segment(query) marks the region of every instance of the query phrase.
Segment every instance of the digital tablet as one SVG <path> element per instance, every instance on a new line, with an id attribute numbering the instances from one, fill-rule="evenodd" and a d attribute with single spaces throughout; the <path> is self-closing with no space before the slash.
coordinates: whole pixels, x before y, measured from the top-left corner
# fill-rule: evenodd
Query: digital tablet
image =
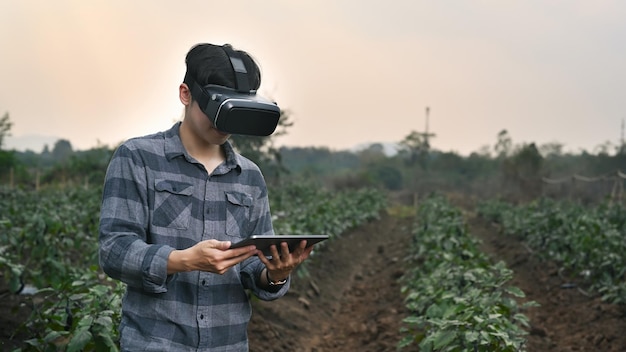
<path id="1" fill-rule="evenodd" d="M 305 240 L 307 241 L 307 247 L 330 238 L 326 235 L 278 235 L 274 236 L 254 235 L 239 242 L 232 244 L 230 248 L 237 248 L 251 245 L 255 245 L 257 249 L 262 250 L 265 256 L 271 256 L 270 247 L 272 245 L 276 245 L 280 254 L 280 244 L 283 242 L 287 242 L 291 253 L 300 243 L 300 241 Z"/>

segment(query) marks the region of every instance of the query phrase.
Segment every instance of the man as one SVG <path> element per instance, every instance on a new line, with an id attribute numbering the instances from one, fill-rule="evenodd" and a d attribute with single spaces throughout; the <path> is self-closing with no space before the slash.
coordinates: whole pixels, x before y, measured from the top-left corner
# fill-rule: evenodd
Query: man
<path id="1" fill-rule="evenodd" d="M 184 81 L 179 87 L 179 97 L 184 107 L 184 119 L 167 131 L 128 140 L 117 149 L 108 167 L 103 194 L 99 237 L 101 266 L 108 275 L 127 284 L 127 291 L 123 300 L 120 339 L 121 350 L 133 351 L 248 351 L 247 328 L 251 313 L 247 290 L 263 300 L 272 300 L 283 296 L 289 288 L 291 272 L 313 251 L 303 240 L 291 253 L 284 242 L 279 248 L 273 247 L 271 260 L 253 246 L 229 249 L 231 244 L 249 236 L 273 234 L 267 191 L 263 176 L 255 164 L 235 152 L 228 140 L 230 134 L 216 128 L 216 116 L 208 116 L 198 102 L 201 90 L 210 85 L 232 88 L 247 84 L 254 92 L 260 85 L 260 69 L 247 53 L 233 50 L 230 46 L 200 44 L 189 50 L 186 59 L 187 70 Z"/>

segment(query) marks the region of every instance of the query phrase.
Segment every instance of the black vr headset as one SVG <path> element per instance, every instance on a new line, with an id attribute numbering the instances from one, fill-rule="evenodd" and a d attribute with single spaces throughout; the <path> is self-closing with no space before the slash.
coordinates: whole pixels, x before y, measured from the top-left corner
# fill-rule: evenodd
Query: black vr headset
<path id="1" fill-rule="evenodd" d="M 192 97 L 197 101 L 200 108 L 209 118 L 217 129 L 226 133 L 259 136 L 268 136 L 274 132 L 277 126 L 280 115 L 280 110 L 276 103 L 271 102 L 257 95 L 255 90 L 250 90 L 246 68 L 239 54 L 233 50 L 230 45 L 221 46 L 228 56 L 232 65 L 236 80 L 236 89 L 218 85 L 211 84 L 201 87 L 193 77 L 186 77 L 185 81 L 190 87 Z"/>

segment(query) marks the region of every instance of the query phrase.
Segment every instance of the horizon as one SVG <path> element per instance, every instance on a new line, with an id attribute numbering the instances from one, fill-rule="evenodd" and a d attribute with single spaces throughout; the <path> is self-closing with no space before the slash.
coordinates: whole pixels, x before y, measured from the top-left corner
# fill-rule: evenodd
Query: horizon
<path id="1" fill-rule="evenodd" d="M 92 149 L 100 146 L 104 146 L 110 149 L 116 148 L 123 140 L 113 145 L 97 142 L 93 146 L 85 148 L 77 148 L 71 140 L 59 137 L 40 135 L 36 135 L 14 136 L 10 135 L 5 138 L 3 150 L 14 150 L 20 152 L 26 152 L 30 151 L 39 154 L 43 151 L 46 146 L 51 150 L 56 142 L 60 140 L 68 140 L 72 146 L 73 151 L 83 151 Z M 541 144 L 531 141 L 517 142 L 512 138 L 512 145 L 513 149 L 534 143 L 539 150 L 543 147 L 555 144 L 562 145 L 562 153 L 575 155 L 584 153 L 595 154 L 604 149 L 613 149 L 614 147 L 616 154 L 620 145 L 625 145 L 623 140 L 617 143 L 613 143 L 609 140 L 599 143 L 591 150 L 580 148 L 573 150 L 564 144 L 557 141 Z M 335 152 L 347 151 L 350 152 L 357 152 L 372 145 L 379 144 L 383 146 L 384 155 L 391 156 L 397 153 L 400 141 L 372 141 L 357 144 L 349 148 L 338 149 L 322 145 L 313 146 L 295 145 L 278 145 L 278 147 L 295 148 L 325 148 Z M 445 153 L 449 152 L 466 157 L 474 153 L 483 153 L 485 148 L 489 148 L 489 152 L 494 152 L 496 137 L 491 144 L 485 143 L 482 147 L 464 154 L 451 150 L 444 150 L 433 147 L 430 150 Z"/>

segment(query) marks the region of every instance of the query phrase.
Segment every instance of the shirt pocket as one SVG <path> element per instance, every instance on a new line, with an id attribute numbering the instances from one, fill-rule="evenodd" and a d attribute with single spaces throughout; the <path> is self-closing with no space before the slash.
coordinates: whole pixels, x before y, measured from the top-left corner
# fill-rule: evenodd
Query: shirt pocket
<path id="1" fill-rule="evenodd" d="M 225 192 L 226 198 L 226 233 L 228 236 L 241 237 L 239 238 L 248 237 L 248 233 L 250 220 L 250 209 L 253 203 L 253 197 L 249 194 L 238 192 Z"/>
<path id="2" fill-rule="evenodd" d="M 188 229 L 191 218 L 192 204 L 193 185 L 186 183 L 168 180 L 158 179 L 155 182 L 155 197 L 152 224 L 155 226 L 164 227 L 175 229 Z"/>

